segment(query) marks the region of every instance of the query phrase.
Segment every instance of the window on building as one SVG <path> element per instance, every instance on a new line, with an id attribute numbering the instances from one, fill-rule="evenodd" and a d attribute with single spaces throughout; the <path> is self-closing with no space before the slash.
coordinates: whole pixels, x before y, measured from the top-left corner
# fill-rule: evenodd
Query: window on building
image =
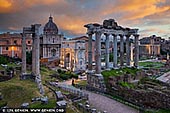
<path id="1" fill-rule="evenodd" d="M 54 42 L 54 37 L 53 39 L 53 44 Z"/>
<path id="2" fill-rule="evenodd" d="M 14 44 L 17 44 L 17 40 L 14 40 Z"/>
<path id="3" fill-rule="evenodd" d="M 7 50 L 10 48 L 6 47 L 6 51 Z"/>
<path id="4" fill-rule="evenodd" d="M 66 45 L 69 47 L 69 44 Z"/>
<path id="5" fill-rule="evenodd" d="M 28 45 L 29 44 L 32 42 L 28 41 Z"/>

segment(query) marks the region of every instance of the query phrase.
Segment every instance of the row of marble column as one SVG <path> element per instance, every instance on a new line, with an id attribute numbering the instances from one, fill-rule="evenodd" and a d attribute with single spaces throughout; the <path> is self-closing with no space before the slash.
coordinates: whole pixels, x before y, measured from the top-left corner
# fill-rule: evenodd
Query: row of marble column
<path id="1" fill-rule="evenodd" d="M 113 38 L 113 46 L 114 44 L 113 51 L 113 68 L 118 68 L 118 58 L 117 54 L 118 50 L 117 43 L 117 37 L 120 36 L 120 66 L 122 67 L 124 64 L 124 35 L 118 35 L 112 34 Z M 97 32 L 95 32 L 95 51 L 95 59 L 96 67 L 95 65 L 96 74 L 100 74 L 101 72 L 101 37 L 102 33 L 99 31 Z M 92 70 L 92 37 L 93 33 L 89 32 L 91 33 L 88 33 L 89 40 L 88 41 L 88 70 Z M 104 35 L 106 36 L 105 45 L 105 55 L 106 53 L 105 60 L 105 65 L 106 69 L 109 69 L 109 37 L 110 35 L 105 33 Z M 129 66 L 130 66 L 131 53 L 130 46 L 130 35 L 126 35 L 126 65 Z M 134 62 L 134 66 L 137 67 L 138 67 L 139 52 L 138 39 L 139 35 L 135 34 L 137 35 L 133 35 L 135 38 L 135 42 L 134 55 L 135 53 Z"/>

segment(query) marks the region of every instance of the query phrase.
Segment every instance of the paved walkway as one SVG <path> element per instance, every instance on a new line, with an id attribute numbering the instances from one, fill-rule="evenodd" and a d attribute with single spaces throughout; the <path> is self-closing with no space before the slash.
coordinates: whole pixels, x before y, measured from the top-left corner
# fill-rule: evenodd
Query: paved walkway
<path id="1" fill-rule="evenodd" d="M 84 90 L 82 90 L 90 96 L 88 96 L 89 98 L 89 102 L 92 106 L 98 110 L 103 111 L 107 111 L 107 113 L 137 113 L 139 112 L 135 109 L 121 103 L 109 98 L 104 96 L 100 94 L 98 94 Z M 59 84 L 65 84 L 69 85 L 71 84 L 71 80 L 68 81 L 66 81 Z"/>
<path id="2" fill-rule="evenodd" d="M 125 105 L 121 103 L 109 98 L 99 94 L 94 93 L 87 91 L 86 91 L 89 95 L 89 103 L 97 109 L 103 111 L 107 111 L 107 113 L 137 113 L 139 112 L 135 109 Z"/>

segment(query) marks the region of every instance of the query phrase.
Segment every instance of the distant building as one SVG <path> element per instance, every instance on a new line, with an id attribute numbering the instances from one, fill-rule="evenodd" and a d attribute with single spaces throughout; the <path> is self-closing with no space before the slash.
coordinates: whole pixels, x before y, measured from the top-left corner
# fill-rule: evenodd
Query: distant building
<path id="1" fill-rule="evenodd" d="M 59 60 L 60 56 L 61 48 L 61 44 L 64 38 L 63 39 L 63 35 L 58 33 L 58 29 L 57 25 L 53 22 L 53 19 L 50 15 L 49 20 L 49 21 L 45 24 L 43 32 L 43 34 L 40 39 L 40 56 L 43 60 L 44 58 L 48 60 L 46 61 L 50 61 Z"/>
<path id="2" fill-rule="evenodd" d="M 63 41 L 62 44 L 61 52 L 60 61 L 60 66 L 70 70 L 73 71 L 82 70 L 86 70 L 85 52 L 86 50 L 85 41 L 83 40 L 65 40 L 67 41 Z"/>
<path id="3" fill-rule="evenodd" d="M 11 34 L 8 32 L 6 33 L 0 34 L 0 53 L 1 55 L 5 55 L 10 57 L 21 58 L 22 52 L 22 46 L 21 44 L 22 38 L 21 34 L 17 33 Z M 26 49 L 27 51 L 31 51 L 32 47 L 31 48 L 32 44 L 32 37 L 30 36 L 26 36 Z"/>
<path id="4" fill-rule="evenodd" d="M 153 36 L 147 37 L 145 37 L 139 40 L 140 44 L 139 45 L 139 56 L 141 57 L 145 57 L 143 56 L 147 57 L 156 56 L 160 55 L 161 43 L 165 40 L 160 37 L 156 37 L 154 34 Z"/>

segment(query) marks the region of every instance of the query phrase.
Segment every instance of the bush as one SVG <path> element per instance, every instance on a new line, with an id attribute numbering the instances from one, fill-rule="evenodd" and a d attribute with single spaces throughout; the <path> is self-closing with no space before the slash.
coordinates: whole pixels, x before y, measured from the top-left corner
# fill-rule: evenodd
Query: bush
<path id="1" fill-rule="evenodd" d="M 8 72 L 14 71 L 14 68 L 13 67 L 9 67 L 5 70 Z"/>
<path id="2" fill-rule="evenodd" d="M 60 74 L 60 78 L 63 80 L 67 80 L 71 77 L 68 75 L 64 74 Z"/>
<path id="3" fill-rule="evenodd" d="M 71 78 L 73 78 L 78 79 L 78 75 L 76 74 L 71 74 Z"/>
<path id="4" fill-rule="evenodd" d="M 28 52 L 26 52 L 26 61 L 28 64 L 32 64 L 32 51 Z"/>
<path id="5" fill-rule="evenodd" d="M 7 64 L 8 62 L 8 61 L 7 57 L 3 56 L 0 56 L 0 64 Z"/>
<path id="6" fill-rule="evenodd" d="M 59 74 L 63 72 L 61 71 L 63 70 L 59 69 L 57 71 Z"/>

